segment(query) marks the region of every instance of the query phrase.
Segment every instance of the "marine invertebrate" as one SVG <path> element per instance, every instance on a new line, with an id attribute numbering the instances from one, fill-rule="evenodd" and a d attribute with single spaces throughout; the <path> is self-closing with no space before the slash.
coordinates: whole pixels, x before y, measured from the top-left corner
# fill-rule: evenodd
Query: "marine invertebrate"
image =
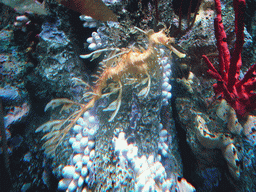
<path id="1" fill-rule="evenodd" d="M 253 156 L 255 152 L 253 153 L 254 140 L 253 135 L 253 127 L 255 127 L 254 123 L 249 121 L 245 124 L 245 118 L 239 120 L 235 111 L 227 102 L 225 99 L 213 101 L 211 105 L 207 106 L 203 103 L 199 104 L 195 99 L 195 95 L 201 90 L 205 89 L 205 85 L 199 88 L 200 83 L 196 83 L 196 75 L 192 87 L 192 96 L 188 96 L 184 97 L 183 95 L 176 99 L 176 104 L 182 128 L 186 130 L 186 141 L 191 148 L 198 162 L 197 166 L 199 170 L 202 170 L 210 168 L 214 168 L 220 172 L 222 176 L 222 179 L 227 176 L 232 183 L 229 185 L 237 187 L 237 181 L 249 180 L 246 174 L 252 170 L 252 166 L 254 162 Z M 223 165 L 226 165 L 227 169 L 223 170 Z M 209 83 L 207 87 L 212 86 Z M 246 117 L 249 119 L 250 116 Z M 212 95 L 213 91 L 211 91 Z"/>
<path id="2" fill-rule="evenodd" d="M 80 17 L 80 21 L 81 20 L 86 22 L 83 24 L 84 27 L 93 28 L 97 27 L 99 25 L 99 21 L 96 20 L 89 16 L 83 15 L 81 15 Z"/>
<path id="3" fill-rule="evenodd" d="M 40 17 L 32 12 L 25 12 L 24 14 L 25 15 L 17 16 L 15 21 L 13 25 L 14 25 L 17 30 L 15 33 L 15 38 L 20 41 L 21 41 L 21 39 L 25 37 L 25 43 L 27 40 L 27 46 L 28 46 L 26 50 L 27 53 L 32 52 L 34 52 L 39 42 L 39 34 L 41 30 L 42 20 Z"/>
<path id="4" fill-rule="evenodd" d="M 58 189 L 63 190 L 68 190 L 73 191 L 76 189 L 82 189 L 84 184 L 89 182 L 89 178 L 93 171 L 93 162 L 95 155 L 95 149 L 94 151 L 95 143 L 95 135 L 98 128 L 97 120 L 94 117 L 88 110 L 81 119 L 79 119 L 77 123 L 73 128 L 73 132 L 75 133 L 75 136 L 70 138 L 69 142 L 72 146 L 74 153 L 73 158 L 72 156 L 71 164 L 66 166 L 62 169 L 62 173 L 63 179 L 59 181 Z"/>
<path id="5" fill-rule="evenodd" d="M 47 48 L 47 52 L 48 51 L 52 48 L 57 48 L 67 46 L 70 41 L 67 37 L 65 33 L 62 31 L 58 30 L 59 21 L 54 22 L 56 23 L 46 22 L 42 25 L 42 30 L 39 35 L 40 38 L 44 41 L 50 44 Z"/>
<path id="6" fill-rule="evenodd" d="M 219 82 L 213 85 L 214 89 L 216 95 L 219 95 L 226 99 L 229 104 L 233 107 L 239 116 L 244 116 L 246 113 L 256 109 L 255 98 L 256 100 L 256 95 L 254 91 L 256 87 L 256 81 L 255 77 L 256 71 L 256 63 L 248 70 L 243 79 L 239 79 L 240 70 L 242 63 L 241 54 L 244 41 L 244 24 L 245 4 L 245 0 L 234 0 L 235 20 L 235 29 L 236 37 L 235 48 L 232 57 L 230 57 L 230 54 L 226 40 L 227 38 L 222 22 L 221 11 L 221 5 L 220 0 L 215 0 L 215 7 L 217 12 L 217 16 L 214 20 L 215 34 L 217 41 L 217 45 L 219 53 L 219 57 L 220 73 L 216 69 L 205 55 L 202 56 L 209 68 L 207 72 L 215 79 Z"/>
<path id="7" fill-rule="evenodd" d="M 198 139 L 203 146 L 207 148 L 212 149 L 218 148 L 221 149 L 222 153 L 226 160 L 229 168 L 230 173 L 232 174 L 234 178 L 238 178 L 240 175 L 241 163 L 238 157 L 238 151 L 235 145 L 236 141 L 231 134 L 223 133 L 218 133 L 214 134 L 209 131 L 205 121 L 204 120 L 200 115 L 197 115 L 196 120 L 198 124 L 197 123 L 198 126 L 196 130 L 196 134 Z"/>
<path id="8" fill-rule="evenodd" d="M 195 191 L 194 187 L 185 180 L 184 178 L 180 179 L 176 177 L 173 173 L 167 176 L 167 172 L 161 162 L 161 156 L 157 156 L 155 159 L 153 154 L 149 154 L 148 158 L 144 155 L 140 157 L 138 155 L 138 148 L 135 143 L 131 143 L 128 145 L 124 132 L 120 132 L 118 137 L 113 137 L 112 142 L 119 160 L 118 165 L 119 168 L 125 170 L 129 167 L 132 171 L 135 182 L 134 191 L 176 191 Z M 117 189 L 119 187 L 117 184 Z"/>
<path id="9" fill-rule="evenodd" d="M 238 119 L 234 109 L 229 105 L 225 99 L 213 101 L 215 102 L 211 105 L 207 106 L 203 102 L 199 104 L 199 102 L 195 101 L 195 95 L 199 94 L 200 89 L 204 89 L 205 87 L 199 87 L 196 76 L 193 79 L 191 96 L 189 95 L 186 97 L 182 96 L 176 100 L 176 105 L 178 109 L 178 114 L 180 118 L 181 126 L 185 129 L 187 134 L 186 141 L 191 148 L 198 161 L 198 166 L 200 170 L 215 167 L 222 172 L 222 167 L 225 159 L 231 177 L 229 178 L 241 179 L 240 175 L 243 171 L 243 143 L 241 139 L 241 133 L 243 128 Z"/>
<path id="10" fill-rule="evenodd" d="M 172 60 L 168 57 L 163 55 L 159 61 L 161 63 L 163 70 L 163 80 L 162 84 L 163 92 L 162 90 L 163 101 L 163 105 L 168 105 L 168 100 L 170 100 L 172 95 L 170 92 L 172 88 L 172 87 L 169 83 L 169 82 L 171 75 L 172 71 L 171 70 Z M 160 51 L 164 52 L 165 51 L 160 49 Z"/>
<path id="11" fill-rule="evenodd" d="M 124 132 L 120 132 L 118 136 L 113 138 L 112 141 L 115 149 L 115 153 L 117 154 L 119 162 L 118 161 L 118 166 L 122 169 L 127 169 L 129 166 L 133 171 L 135 179 L 135 191 L 149 191 L 151 190 L 156 191 L 154 190 L 159 191 L 162 187 L 164 181 L 165 181 L 166 177 L 166 173 L 164 168 L 160 162 L 154 160 L 154 156 L 152 155 L 151 154 L 148 158 L 144 155 L 140 157 L 138 157 L 138 147 L 136 146 L 132 143 L 128 145 L 127 141 L 125 138 L 125 134 Z"/>
<path id="12" fill-rule="evenodd" d="M 92 35 L 92 37 L 90 37 L 87 39 L 87 43 L 89 43 L 88 49 L 92 51 L 96 51 L 94 50 L 102 48 L 102 45 L 101 38 L 97 32 L 93 32 Z"/>
<path id="13" fill-rule="evenodd" d="M 29 22 L 30 22 L 30 20 L 25 14 L 21 16 L 17 16 L 15 21 L 14 24 L 15 27 L 22 28 L 22 31 L 25 31 L 26 30 L 24 26 Z"/>
<path id="14" fill-rule="evenodd" d="M 217 116 L 225 122 L 227 122 L 227 127 L 230 132 L 235 135 L 240 135 L 243 129 L 242 125 L 238 122 L 238 119 L 234 109 L 228 104 L 226 100 L 222 99 L 216 111 Z"/>

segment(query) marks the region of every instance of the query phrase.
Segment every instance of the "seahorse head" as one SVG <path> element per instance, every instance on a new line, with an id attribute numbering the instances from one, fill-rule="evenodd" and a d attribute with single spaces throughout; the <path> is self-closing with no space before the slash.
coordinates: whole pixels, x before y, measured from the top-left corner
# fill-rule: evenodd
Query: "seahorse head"
<path id="1" fill-rule="evenodd" d="M 165 33 L 165 30 L 162 30 L 156 33 L 152 30 L 151 29 L 148 33 L 149 38 L 149 42 L 156 45 L 163 45 L 167 47 L 169 47 L 167 46 L 171 43 L 174 43 L 175 42 L 174 38 L 168 37 L 167 36 Z"/>

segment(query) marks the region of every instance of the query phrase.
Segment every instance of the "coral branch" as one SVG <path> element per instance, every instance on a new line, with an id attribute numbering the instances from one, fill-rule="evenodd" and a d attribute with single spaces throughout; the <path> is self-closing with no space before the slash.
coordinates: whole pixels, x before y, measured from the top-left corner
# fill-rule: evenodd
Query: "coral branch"
<path id="1" fill-rule="evenodd" d="M 256 109 L 256 105 L 253 101 L 253 97 L 255 100 L 255 92 L 252 91 L 256 89 L 256 81 L 255 77 L 256 65 L 253 65 L 247 72 L 242 80 L 239 80 L 240 73 L 240 69 L 242 64 L 241 54 L 244 41 L 244 18 L 246 3 L 245 5 L 245 0 L 235 0 L 233 1 L 235 13 L 235 29 L 236 37 L 235 48 L 231 58 L 230 53 L 228 49 L 227 38 L 222 21 L 221 12 L 221 5 L 220 0 L 215 0 L 215 7 L 217 14 L 216 18 L 214 20 L 215 36 L 217 40 L 217 46 L 219 53 L 219 58 L 220 72 L 217 71 L 207 57 L 208 56 L 203 55 L 203 59 L 204 59 L 209 69 L 207 72 L 215 79 L 218 80 L 218 83 L 213 85 L 214 89 L 216 95 L 220 95 L 227 100 L 227 101 L 235 110 L 239 116 L 244 116 L 246 113 Z"/>

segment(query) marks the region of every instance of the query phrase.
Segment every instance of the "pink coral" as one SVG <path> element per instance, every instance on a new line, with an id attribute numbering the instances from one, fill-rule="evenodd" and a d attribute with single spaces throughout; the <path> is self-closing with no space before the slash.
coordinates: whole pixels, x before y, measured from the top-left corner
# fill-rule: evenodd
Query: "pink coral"
<path id="1" fill-rule="evenodd" d="M 220 95 L 235 109 L 236 113 L 240 116 L 244 116 L 246 113 L 256 109 L 256 102 L 255 104 L 256 95 L 255 91 L 256 85 L 256 81 L 255 77 L 256 73 L 256 63 L 248 70 L 243 79 L 239 80 L 240 68 L 242 64 L 241 55 L 242 49 L 244 42 L 244 24 L 245 6 L 246 8 L 245 0 L 234 0 L 235 20 L 235 29 L 236 37 L 235 48 L 232 57 L 230 57 L 230 51 L 229 53 L 227 42 L 226 43 L 227 38 L 222 21 L 221 12 L 221 5 L 220 0 L 215 0 L 215 6 L 217 14 L 216 18 L 214 19 L 215 35 L 217 41 L 217 45 L 219 53 L 219 58 L 220 72 L 218 72 L 209 60 L 205 55 L 202 56 L 208 66 L 208 73 L 215 79 L 219 81 L 213 85 L 214 89 L 216 95 Z"/>

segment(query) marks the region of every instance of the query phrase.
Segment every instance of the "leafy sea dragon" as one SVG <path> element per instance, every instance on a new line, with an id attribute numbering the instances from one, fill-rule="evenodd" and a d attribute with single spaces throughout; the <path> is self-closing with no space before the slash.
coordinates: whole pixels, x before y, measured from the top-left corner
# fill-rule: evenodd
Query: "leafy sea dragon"
<path id="1" fill-rule="evenodd" d="M 121 105 L 122 91 L 122 78 L 130 76 L 134 77 L 135 81 L 143 84 L 147 84 L 147 86 L 139 92 L 138 96 L 142 97 L 146 97 L 150 90 L 151 82 L 151 78 L 149 74 L 150 70 L 154 68 L 156 63 L 155 61 L 157 53 L 156 46 L 161 45 L 167 47 L 170 51 L 175 53 L 178 57 L 182 58 L 186 56 L 185 54 L 181 53 L 170 44 L 174 42 L 174 38 L 167 37 L 164 29 L 156 33 L 152 30 L 145 32 L 139 28 L 135 28 L 147 35 L 149 43 L 147 50 L 142 51 L 129 49 L 122 50 L 121 53 L 117 53 L 121 49 L 111 48 L 97 50 L 87 55 L 82 55 L 81 58 L 96 57 L 103 52 L 108 51 L 112 51 L 113 55 L 102 62 L 106 62 L 105 68 L 103 72 L 99 77 L 91 92 L 87 92 L 84 96 L 89 102 L 86 104 L 77 103 L 67 99 L 54 99 L 46 105 L 45 110 L 63 105 L 61 111 L 69 108 L 73 105 L 77 105 L 81 108 L 72 114 L 67 119 L 61 120 L 56 120 L 50 121 L 40 126 L 36 131 L 37 132 L 41 131 L 48 132 L 42 139 L 46 139 L 47 140 L 43 146 L 45 149 L 45 153 L 51 156 L 54 155 L 56 149 L 60 143 L 76 122 L 85 112 L 94 106 L 96 101 L 103 97 L 119 92 L 117 99 L 111 103 L 102 111 L 114 111 L 109 121 L 112 121 L 115 117 Z M 79 79 L 75 78 L 76 85 L 81 84 L 88 86 L 88 84 Z M 106 87 L 110 90 L 108 93 L 102 93 Z M 110 79 L 112 83 L 107 83 Z M 146 76 L 144 80 L 141 79 Z"/>

